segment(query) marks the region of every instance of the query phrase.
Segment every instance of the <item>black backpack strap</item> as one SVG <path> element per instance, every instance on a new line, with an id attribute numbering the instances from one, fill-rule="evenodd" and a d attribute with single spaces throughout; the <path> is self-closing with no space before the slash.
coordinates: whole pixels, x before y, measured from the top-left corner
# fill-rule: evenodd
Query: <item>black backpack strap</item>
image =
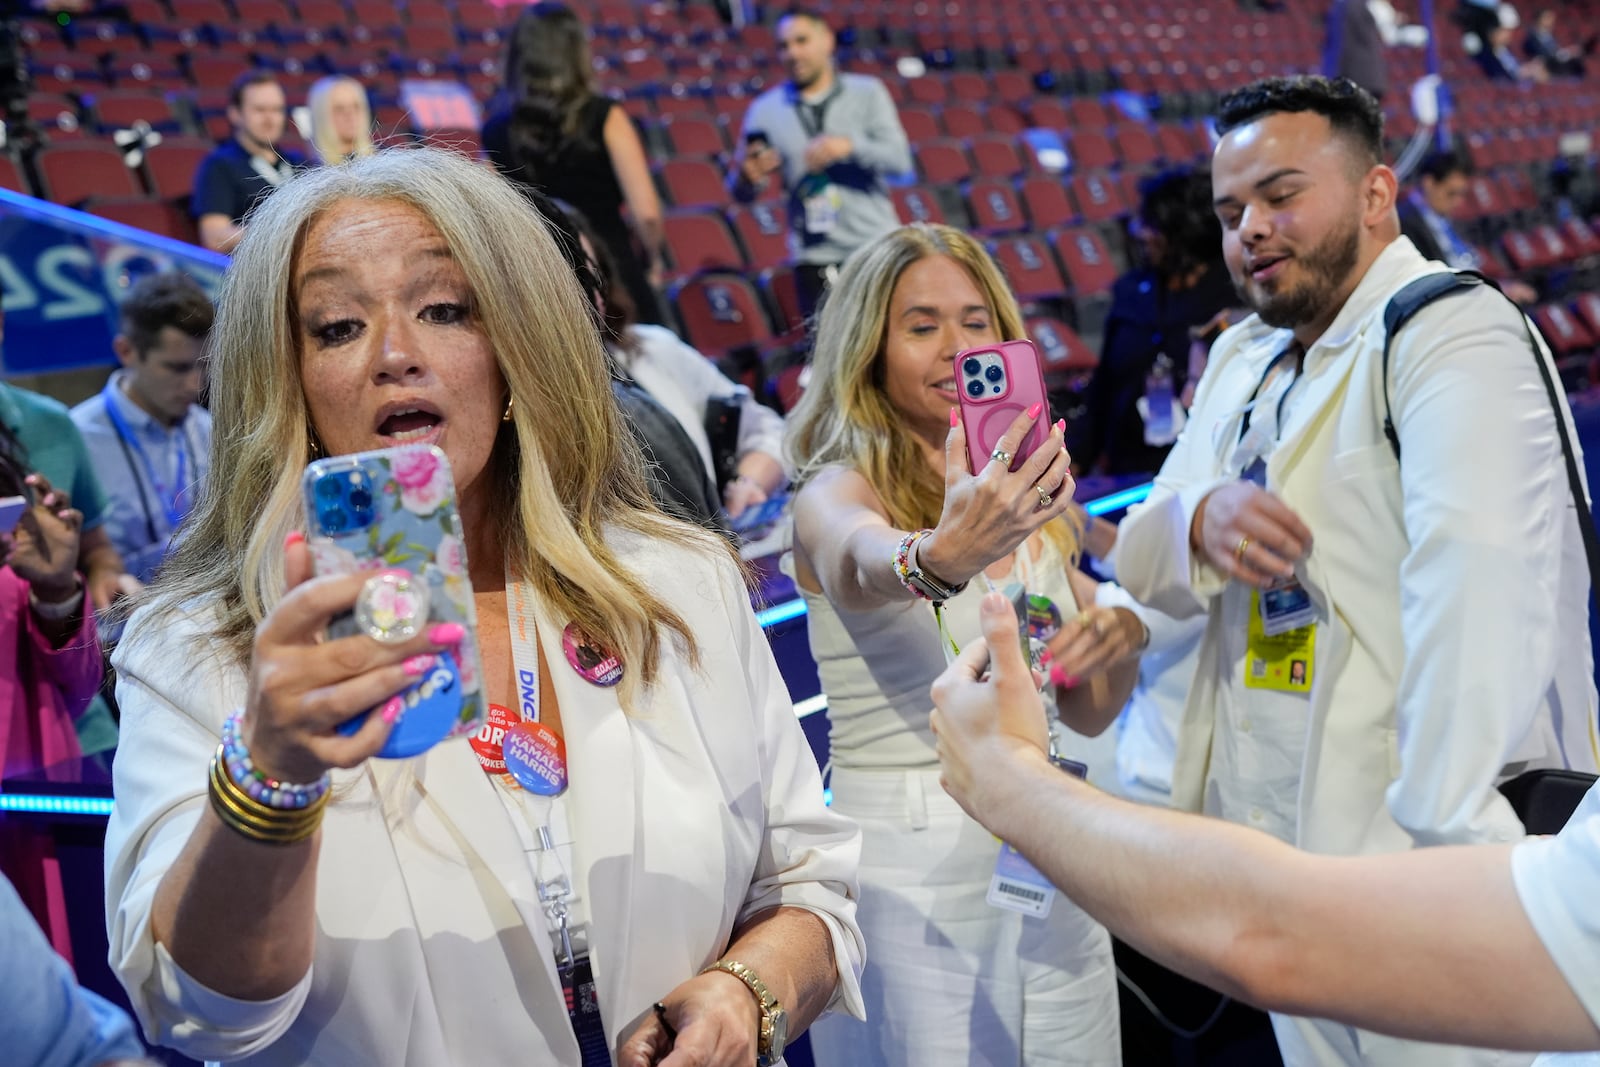
<path id="1" fill-rule="evenodd" d="M 1473 271 L 1447 271 L 1424 276 L 1409 283 L 1392 297 L 1384 311 L 1385 340 L 1381 368 L 1385 409 L 1383 430 L 1397 461 L 1400 457 L 1400 442 L 1393 422 L 1389 388 L 1389 367 L 1391 351 L 1397 331 L 1424 307 L 1442 296 L 1471 289 L 1481 284 L 1494 285 L 1485 276 Z"/>
<path id="2" fill-rule="evenodd" d="M 1600 542 L 1589 500 L 1584 488 L 1577 457 L 1562 410 L 1560 390 L 1527 317 L 1517 308 L 1530 351 L 1538 368 L 1554 415 L 1563 453 L 1568 481 L 1588 562 L 1592 600 L 1600 608 Z M 1499 292 L 1493 281 L 1474 271 L 1435 273 L 1413 281 L 1396 293 L 1385 309 L 1384 322 L 1386 333 L 1382 363 L 1384 401 L 1385 405 L 1384 431 L 1398 461 L 1400 452 L 1398 436 L 1393 424 L 1388 381 L 1389 356 L 1396 332 L 1420 309 L 1441 296 L 1486 285 Z"/>

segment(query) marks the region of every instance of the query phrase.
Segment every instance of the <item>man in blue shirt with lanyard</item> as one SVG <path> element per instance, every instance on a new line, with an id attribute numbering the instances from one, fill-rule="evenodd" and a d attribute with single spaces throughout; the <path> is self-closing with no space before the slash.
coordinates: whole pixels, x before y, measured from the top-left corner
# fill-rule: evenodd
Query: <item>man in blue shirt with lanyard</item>
<path id="1" fill-rule="evenodd" d="M 196 282 L 179 272 L 150 275 L 134 285 L 121 307 L 121 331 L 112 342 L 121 365 L 101 392 L 72 409 L 72 417 L 87 444 L 92 463 L 108 493 L 106 527 L 130 574 L 148 583 L 164 558 L 171 536 L 197 496 L 208 468 L 212 429 L 210 414 L 196 403 L 203 388 L 202 353 L 214 316 L 213 303 Z"/>

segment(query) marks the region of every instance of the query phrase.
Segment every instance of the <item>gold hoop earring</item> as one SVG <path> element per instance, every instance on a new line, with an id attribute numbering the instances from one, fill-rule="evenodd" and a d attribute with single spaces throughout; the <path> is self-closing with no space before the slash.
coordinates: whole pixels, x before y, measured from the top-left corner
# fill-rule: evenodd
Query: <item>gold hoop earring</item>
<path id="1" fill-rule="evenodd" d="M 506 406 L 500 420 L 503 424 L 511 422 L 513 418 L 514 396 L 509 398 Z"/>

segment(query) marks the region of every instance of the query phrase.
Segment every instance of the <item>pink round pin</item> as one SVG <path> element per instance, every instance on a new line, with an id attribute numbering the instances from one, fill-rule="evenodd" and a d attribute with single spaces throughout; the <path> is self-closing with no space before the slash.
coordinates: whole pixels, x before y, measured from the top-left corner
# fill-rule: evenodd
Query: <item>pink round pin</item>
<path id="1" fill-rule="evenodd" d="M 597 686 L 610 687 L 617 685 L 623 675 L 623 664 L 617 657 L 588 635 L 577 623 L 573 621 L 563 630 L 562 645 L 565 657 L 573 669 L 584 679 Z"/>

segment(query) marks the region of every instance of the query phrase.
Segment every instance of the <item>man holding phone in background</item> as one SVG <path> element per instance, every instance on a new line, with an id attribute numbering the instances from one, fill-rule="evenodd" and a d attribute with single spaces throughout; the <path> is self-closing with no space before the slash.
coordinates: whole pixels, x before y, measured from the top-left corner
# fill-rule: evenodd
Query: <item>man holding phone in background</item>
<path id="1" fill-rule="evenodd" d="M 1373 97 L 1346 81 L 1281 77 L 1252 84 L 1222 100 L 1213 170 L 1214 205 L 1222 223 L 1224 257 L 1244 300 L 1257 312 L 1217 340 L 1186 427 L 1147 500 L 1122 523 L 1115 559 L 1118 580 L 1138 600 L 1176 617 L 1208 616 L 1173 768 L 1173 806 L 1248 825 L 1311 852 L 1335 855 L 1394 853 L 1428 845 L 1511 843 L 1526 832 L 1497 784 L 1540 767 L 1596 770 L 1595 697 L 1587 623 L 1589 580 L 1556 421 L 1570 419 L 1563 398 L 1553 410 L 1520 312 L 1487 286 L 1438 299 L 1397 331 L 1385 374 L 1385 307 L 1411 281 L 1440 271 L 1399 234 L 1394 173 L 1381 162 L 1382 118 Z M 1531 1058 L 1395 1040 L 1339 1023 L 1274 1014 L 1274 1028 L 1287 1065 L 1523 1065 Z M 1386 401 L 1393 414 L 1394 445 L 1385 435 Z"/>
<path id="2" fill-rule="evenodd" d="M 909 172 L 913 166 L 908 141 L 887 88 L 875 77 L 838 71 L 835 61 L 836 38 L 821 16 L 804 8 L 791 8 L 776 21 L 776 39 L 789 81 L 760 95 L 746 111 L 735 168 L 728 181 L 732 196 L 745 203 L 757 198 L 776 174 L 786 189 L 801 314 L 810 319 L 832 275 L 855 249 L 901 225 L 883 179 L 888 175 Z"/>

